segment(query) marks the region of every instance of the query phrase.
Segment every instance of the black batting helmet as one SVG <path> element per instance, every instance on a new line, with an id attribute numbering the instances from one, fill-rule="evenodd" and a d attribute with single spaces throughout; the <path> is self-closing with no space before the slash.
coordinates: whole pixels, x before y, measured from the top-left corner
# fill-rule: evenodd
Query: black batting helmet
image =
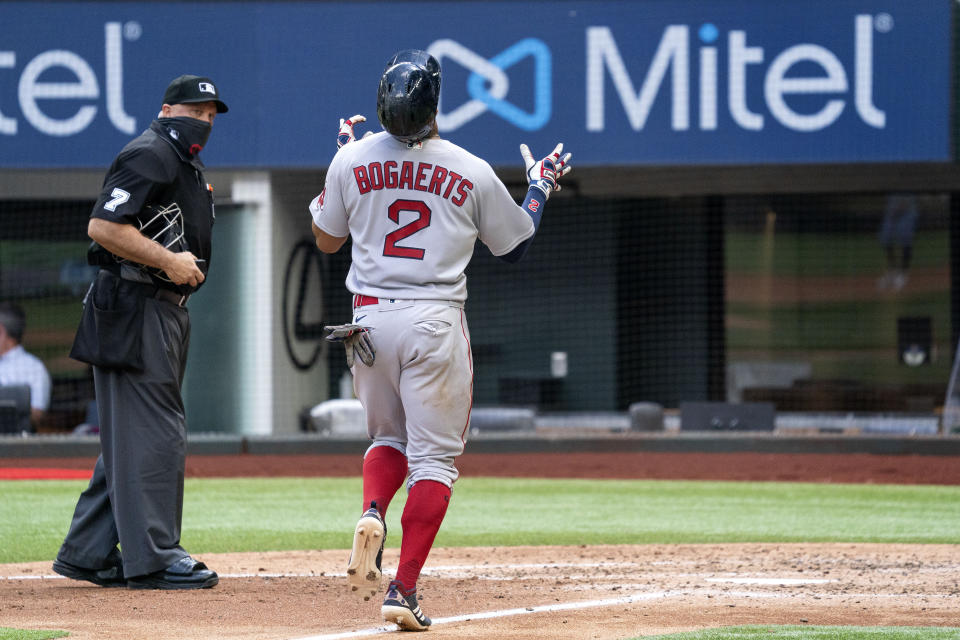
<path id="1" fill-rule="evenodd" d="M 435 85 L 437 93 L 439 96 L 441 80 L 441 71 L 439 62 L 436 58 L 425 51 L 417 49 L 407 49 L 398 52 L 392 56 L 385 66 L 385 70 L 396 64 L 403 62 L 408 62 L 416 64 L 426 69 Z"/>
<path id="2" fill-rule="evenodd" d="M 427 68 L 413 62 L 402 61 L 387 67 L 381 78 L 378 91 L 377 106 L 378 119 L 386 131 L 407 143 L 424 138 L 430 133 L 439 102 L 439 75 L 435 80 Z"/>

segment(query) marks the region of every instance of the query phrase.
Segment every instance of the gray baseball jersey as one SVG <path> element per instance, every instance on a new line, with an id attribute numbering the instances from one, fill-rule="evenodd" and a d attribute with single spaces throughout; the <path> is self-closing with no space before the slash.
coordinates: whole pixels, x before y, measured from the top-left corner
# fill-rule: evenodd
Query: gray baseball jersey
<path id="1" fill-rule="evenodd" d="M 504 255 L 535 233 L 532 220 L 515 202 L 488 163 L 452 143 L 439 138 L 426 139 L 417 150 L 408 149 L 407 145 L 384 132 L 345 145 L 332 161 L 327 174 L 324 192 L 309 206 L 315 223 L 321 230 L 335 237 L 352 236 L 352 264 L 345 284 L 351 292 L 373 297 L 465 301 L 467 294 L 465 270 L 478 238 L 497 256 Z"/>

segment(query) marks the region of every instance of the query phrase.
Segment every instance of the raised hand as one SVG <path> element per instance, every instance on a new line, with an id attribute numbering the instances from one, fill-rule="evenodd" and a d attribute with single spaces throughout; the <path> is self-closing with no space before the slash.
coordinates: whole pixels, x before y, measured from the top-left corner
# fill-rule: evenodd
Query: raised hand
<path id="1" fill-rule="evenodd" d="M 525 163 L 527 179 L 529 184 L 541 190 L 544 194 L 545 198 L 549 198 L 551 192 L 561 190 L 558 180 L 573 169 L 569 164 L 572 153 L 563 154 L 563 143 L 558 143 L 553 152 L 539 161 L 535 161 L 529 147 L 525 144 L 520 144 L 520 151 Z"/>
<path id="2" fill-rule="evenodd" d="M 345 120 L 340 118 L 340 126 L 337 139 L 337 143 L 338 149 L 351 142 L 355 141 L 354 125 L 367 121 L 364 115 L 357 114 Z"/>

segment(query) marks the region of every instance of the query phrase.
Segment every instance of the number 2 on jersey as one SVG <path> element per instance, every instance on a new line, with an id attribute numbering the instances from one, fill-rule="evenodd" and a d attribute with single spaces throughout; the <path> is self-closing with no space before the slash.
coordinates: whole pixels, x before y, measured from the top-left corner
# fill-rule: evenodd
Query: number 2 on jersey
<path id="1" fill-rule="evenodd" d="M 383 256 L 389 256 L 422 260 L 426 251 L 422 248 L 397 245 L 397 243 L 430 225 L 431 211 L 423 201 L 401 199 L 394 202 L 388 207 L 388 218 L 396 224 L 400 224 L 400 212 L 412 212 L 418 214 L 417 218 L 411 222 L 386 235 L 384 245 Z"/>

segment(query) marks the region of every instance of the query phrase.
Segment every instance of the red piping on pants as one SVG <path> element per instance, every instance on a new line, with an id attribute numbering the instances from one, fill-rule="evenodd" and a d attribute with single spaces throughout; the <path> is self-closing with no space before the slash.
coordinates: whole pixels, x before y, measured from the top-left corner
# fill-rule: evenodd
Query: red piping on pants
<path id="1" fill-rule="evenodd" d="M 470 417 L 472 410 L 472 399 L 473 379 L 472 356 L 471 348 L 469 339 L 466 334 L 466 331 L 464 327 L 464 312 L 462 308 L 460 311 L 461 319 L 461 330 L 467 344 L 468 354 L 468 362 L 470 366 L 471 381 L 470 382 L 470 404 L 468 411 L 467 421 L 461 434 L 461 442 L 465 443 L 465 435 L 470 422 Z"/>

